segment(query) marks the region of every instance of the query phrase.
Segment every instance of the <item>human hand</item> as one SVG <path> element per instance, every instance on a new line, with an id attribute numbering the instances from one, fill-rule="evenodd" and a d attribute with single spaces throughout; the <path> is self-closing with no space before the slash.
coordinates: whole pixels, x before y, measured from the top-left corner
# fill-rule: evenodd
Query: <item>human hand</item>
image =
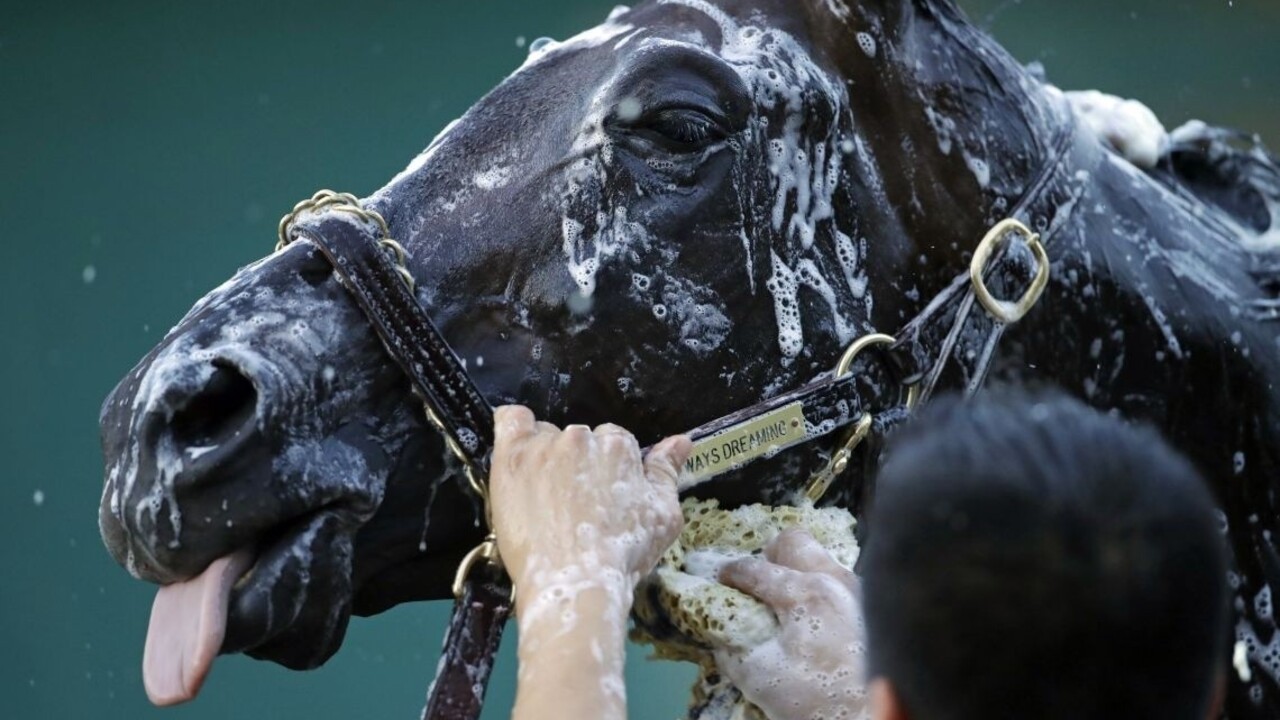
<path id="1" fill-rule="evenodd" d="M 546 595 L 562 598 L 584 587 L 602 587 L 625 604 L 624 613 L 629 610 L 632 593 L 641 576 L 648 574 L 682 529 L 683 521 L 675 483 L 680 469 L 692 448 L 687 437 L 669 438 L 653 448 L 642 461 L 638 444 L 632 435 L 616 425 L 602 425 L 593 431 L 579 424 L 561 430 L 547 423 L 536 422 L 532 413 L 522 406 L 499 407 L 495 416 L 495 447 L 491 477 L 493 520 L 502 559 L 522 599 Z"/>
<path id="2" fill-rule="evenodd" d="M 855 576 L 837 563 L 813 537 L 800 530 L 787 530 L 765 547 L 764 558 L 745 558 L 726 565 L 719 573 L 720 582 L 761 600 L 773 610 L 779 621 L 779 632 L 769 640 L 751 647 L 727 646 L 715 649 L 716 664 L 748 701 L 759 707 L 772 720 L 810 720 L 865 717 L 867 713 L 865 632 Z"/>

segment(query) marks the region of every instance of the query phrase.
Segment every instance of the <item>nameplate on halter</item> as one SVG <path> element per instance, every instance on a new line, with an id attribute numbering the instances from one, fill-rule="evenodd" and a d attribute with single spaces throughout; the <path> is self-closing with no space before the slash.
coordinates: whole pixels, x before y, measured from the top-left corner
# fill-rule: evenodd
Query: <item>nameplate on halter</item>
<path id="1" fill-rule="evenodd" d="M 806 426 L 802 403 L 797 401 L 734 426 L 696 442 L 679 481 L 682 487 L 690 486 L 708 478 L 739 467 L 760 457 L 769 456 L 803 441 L 806 436 Z"/>

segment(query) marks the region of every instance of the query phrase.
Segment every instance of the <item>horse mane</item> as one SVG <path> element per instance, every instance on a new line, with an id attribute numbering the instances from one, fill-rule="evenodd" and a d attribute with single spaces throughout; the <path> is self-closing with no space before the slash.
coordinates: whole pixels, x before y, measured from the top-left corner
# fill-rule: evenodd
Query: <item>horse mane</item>
<path id="1" fill-rule="evenodd" d="M 1253 302 L 1252 312 L 1256 319 L 1280 322 L 1280 160 L 1256 135 L 1194 121 L 1171 132 L 1169 145 L 1158 166 L 1147 174 L 1194 206 L 1213 211 L 1249 253 L 1250 273 L 1267 300 Z M 975 50 L 940 65 L 943 75 L 928 79 L 942 86 L 957 83 L 954 62 L 962 62 L 1004 92 L 1003 112 L 1013 116 L 1031 139 L 1045 139 L 1035 128 L 1054 123 L 1055 104 L 1026 101 L 1039 93 L 1046 80 L 1039 64 L 1024 66 L 1013 58 L 994 37 L 972 22 L 953 0 L 914 0 L 907 6 L 951 38 L 956 47 Z"/>
<path id="2" fill-rule="evenodd" d="M 1153 174 L 1170 189 L 1218 211 L 1229 220 L 1244 247 L 1250 251 L 1251 273 L 1262 291 L 1273 300 L 1280 298 L 1280 160 L 1265 146 L 1260 137 L 1229 128 L 1210 126 L 1197 120 L 1171 132 L 1169 148 Z M 1259 319 L 1280 320 L 1275 304 L 1265 303 L 1270 311 Z"/>

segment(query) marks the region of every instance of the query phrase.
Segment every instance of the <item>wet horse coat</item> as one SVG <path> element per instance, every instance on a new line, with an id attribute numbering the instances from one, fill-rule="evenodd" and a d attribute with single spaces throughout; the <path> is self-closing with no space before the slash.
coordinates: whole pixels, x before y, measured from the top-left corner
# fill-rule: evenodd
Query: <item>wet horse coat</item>
<path id="1" fill-rule="evenodd" d="M 827 371 L 849 341 L 873 330 L 894 332 L 965 268 L 974 243 L 1018 202 L 1052 154 L 1052 138 L 1073 119 L 1069 103 L 970 25 L 949 1 L 655 0 L 562 43 L 536 43 L 527 63 L 444 132 L 400 175 L 368 199 L 407 248 L 420 299 L 493 404 L 519 400 L 553 422 L 621 422 L 647 442 L 758 402 Z M 354 305 L 314 247 L 297 244 L 246 269 L 204 299 L 122 382 L 103 407 L 106 478 L 100 522 L 109 550 L 137 576 L 163 584 L 192 577 L 218 558 L 247 547 L 257 563 L 231 595 L 224 648 L 298 667 L 314 667 L 338 649 L 350 612 L 375 613 L 402 601 L 442 596 L 459 556 L 479 539 L 478 509 Z M 1041 303 L 998 346 L 993 373 L 1005 382 L 1057 384 L 1095 404 L 1156 425 L 1193 457 L 1215 486 L 1235 555 L 1238 634 L 1249 645 L 1253 683 L 1232 683 L 1231 715 L 1274 715 L 1280 708 L 1280 651 L 1269 599 L 1280 568 L 1274 545 L 1277 412 L 1276 248 L 1280 248 L 1276 171 L 1265 155 L 1187 130 L 1155 171 L 1145 173 L 1081 135 L 1080 196 L 1049 218 L 1053 280 Z M 785 502 L 823 458 L 810 448 L 785 454 L 699 489 L 728 501 Z M 860 476 L 834 491 L 833 501 L 852 504 L 865 489 Z"/>

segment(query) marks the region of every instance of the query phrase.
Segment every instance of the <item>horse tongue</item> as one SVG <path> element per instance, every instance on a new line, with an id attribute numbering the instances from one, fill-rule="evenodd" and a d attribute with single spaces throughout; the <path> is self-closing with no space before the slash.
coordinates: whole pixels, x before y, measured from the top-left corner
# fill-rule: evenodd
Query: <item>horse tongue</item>
<path id="1" fill-rule="evenodd" d="M 189 701 L 197 695 L 221 646 L 225 634 L 227 613 L 231 590 L 238 579 L 251 565 L 254 556 L 248 551 L 240 551 L 214 561 L 205 571 L 191 580 L 162 587 L 157 593 L 153 604 L 143 658 L 143 680 L 148 697 L 156 706 L 167 706 Z"/>

